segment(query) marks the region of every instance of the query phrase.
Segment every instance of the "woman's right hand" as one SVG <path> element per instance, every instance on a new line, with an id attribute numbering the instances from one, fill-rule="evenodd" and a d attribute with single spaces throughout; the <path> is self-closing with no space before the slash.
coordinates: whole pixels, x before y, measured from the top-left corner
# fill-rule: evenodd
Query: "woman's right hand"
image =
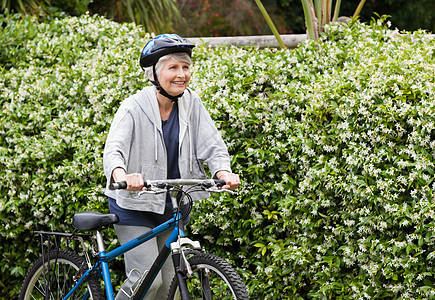
<path id="1" fill-rule="evenodd" d="M 112 176 L 115 182 L 126 182 L 127 186 L 126 190 L 131 191 L 143 191 L 147 189 L 144 186 L 144 181 L 142 175 L 138 173 L 127 174 L 124 169 L 120 168 L 116 168 L 112 173 Z"/>

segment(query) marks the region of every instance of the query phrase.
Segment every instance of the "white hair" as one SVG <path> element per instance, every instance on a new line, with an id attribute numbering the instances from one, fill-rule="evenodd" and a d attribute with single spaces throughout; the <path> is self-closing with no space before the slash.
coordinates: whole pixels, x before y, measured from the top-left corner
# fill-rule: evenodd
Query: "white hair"
<path id="1" fill-rule="evenodd" d="M 190 56 L 187 53 L 183 52 L 177 52 L 175 53 L 171 53 L 161 57 L 156 64 L 155 68 L 157 77 L 158 77 L 163 66 L 166 61 L 171 58 L 177 61 L 186 63 L 190 66 L 192 63 Z M 150 80 L 154 81 L 153 68 L 153 66 L 149 66 L 151 67 L 146 67 L 144 70 L 146 77 Z"/>

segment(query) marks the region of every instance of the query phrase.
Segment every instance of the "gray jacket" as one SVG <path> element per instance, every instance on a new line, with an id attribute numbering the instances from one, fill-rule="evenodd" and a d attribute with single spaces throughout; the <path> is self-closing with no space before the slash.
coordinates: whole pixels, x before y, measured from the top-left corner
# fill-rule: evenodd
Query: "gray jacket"
<path id="1" fill-rule="evenodd" d="M 112 179 L 111 174 L 115 168 L 121 167 L 128 173 L 141 173 L 145 180 L 166 179 L 167 173 L 167 165 L 166 150 L 164 142 L 159 108 L 154 86 L 149 86 L 123 101 L 115 115 L 106 141 L 103 158 L 104 170 L 107 180 L 106 195 L 117 200 L 117 204 L 122 208 L 160 213 L 164 213 L 166 194 L 155 195 L 145 194 L 138 197 L 138 192 L 131 192 L 123 190 L 112 191 L 107 188 Z M 207 165 L 213 177 L 220 170 L 231 171 L 229 154 L 223 140 L 197 94 L 189 89 L 186 89 L 185 93 L 178 101 L 180 130 L 179 135 L 179 167 L 181 178 L 201 179 L 206 177 L 203 165 Z M 208 193 L 193 193 L 192 197 L 196 200 L 208 197 Z"/>

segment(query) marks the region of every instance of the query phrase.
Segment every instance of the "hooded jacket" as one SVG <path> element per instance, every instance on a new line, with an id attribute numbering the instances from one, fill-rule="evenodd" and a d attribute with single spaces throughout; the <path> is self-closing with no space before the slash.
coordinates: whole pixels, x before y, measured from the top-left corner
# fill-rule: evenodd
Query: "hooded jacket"
<path id="1" fill-rule="evenodd" d="M 144 194 L 139 197 L 137 192 L 122 190 L 113 191 L 108 189 L 109 184 L 113 181 L 112 173 L 115 168 L 121 167 L 128 173 L 140 173 L 145 180 L 167 179 L 167 155 L 163 137 L 162 126 L 155 87 L 149 86 L 123 101 L 115 115 L 106 141 L 103 159 L 104 170 L 107 180 L 106 195 L 117 200 L 117 204 L 124 209 L 147 211 L 163 214 L 165 208 L 166 194 Z M 203 179 L 207 178 L 204 167 L 206 163 L 213 177 L 219 170 L 226 170 L 231 172 L 229 154 L 221 136 L 197 94 L 189 89 L 186 89 L 184 95 L 178 100 L 179 118 L 179 168 L 181 178 Z M 196 200 L 208 197 L 208 193 L 194 193 L 190 195 Z"/>

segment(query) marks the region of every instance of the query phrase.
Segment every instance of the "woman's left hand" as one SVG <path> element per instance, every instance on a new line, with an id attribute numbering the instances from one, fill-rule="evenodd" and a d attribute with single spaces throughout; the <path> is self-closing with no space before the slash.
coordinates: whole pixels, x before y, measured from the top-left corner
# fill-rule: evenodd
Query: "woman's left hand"
<path id="1" fill-rule="evenodd" d="M 226 184 L 226 185 L 221 188 L 225 189 L 233 190 L 240 186 L 240 179 L 238 174 L 231 173 L 227 171 L 219 171 L 216 173 L 216 177 L 220 180 L 225 180 Z"/>

